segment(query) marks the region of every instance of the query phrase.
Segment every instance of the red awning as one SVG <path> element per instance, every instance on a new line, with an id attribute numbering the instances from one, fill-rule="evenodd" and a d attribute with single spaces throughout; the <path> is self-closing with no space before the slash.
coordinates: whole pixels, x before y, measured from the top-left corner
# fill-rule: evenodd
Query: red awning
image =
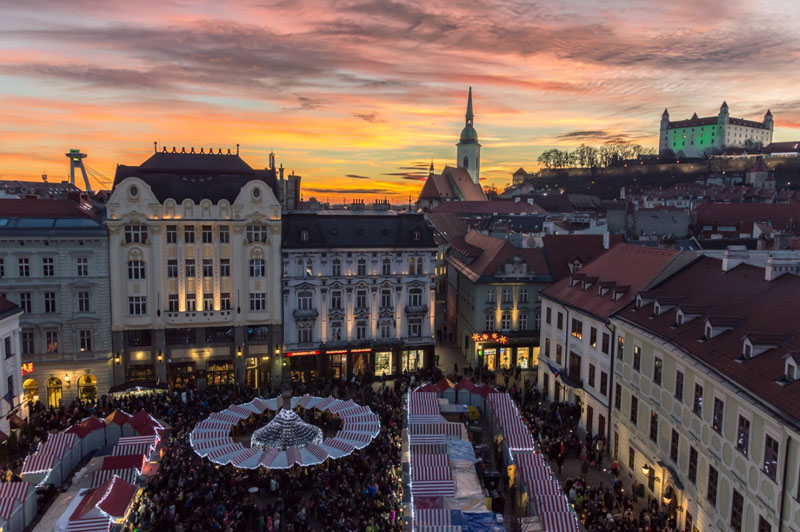
<path id="1" fill-rule="evenodd" d="M 25 422 L 21 417 L 16 414 L 13 414 L 9 419 L 10 425 L 12 429 L 19 429 L 25 426 Z"/>

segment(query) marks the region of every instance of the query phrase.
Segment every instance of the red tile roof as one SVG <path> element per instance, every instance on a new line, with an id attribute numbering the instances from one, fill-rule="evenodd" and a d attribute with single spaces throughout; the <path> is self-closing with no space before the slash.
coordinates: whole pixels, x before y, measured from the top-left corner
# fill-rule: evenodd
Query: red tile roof
<path id="1" fill-rule="evenodd" d="M 800 152 L 800 141 L 790 141 L 786 142 L 775 142 L 771 143 L 764 148 L 764 153 L 781 153 Z"/>
<path id="2" fill-rule="evenodd" d="M 796 228 L 800 223 L 800 205 L 795 204 L 735 203 L 733 204 L 701 204 L 697 210 L 697 229 L 701 232 L 703 226 L 729 225 L 738 227 L 737 232 L 752 232 L 753 224 L 760 222 L 770 222 L 773 229 L 785 229 Z"/>
<path id="3" fill-rule="evenodd" d="M 21 307 L 10 301 L 0 296 L 0 318 L 17 313 L 22 311 Z"/>
<path id="4" fill-rule="evenodd" d="M 603 247 L 603 235 L 546 235 L 543 240 L 545 250 L 552 274 L 555 279 L 560 279 L 569 275 L 569 263 L 577 259 L 584 265 L 590 262 L 605 251 Z M 622 241 L 622 236 L 610 236 L 610 242 L 611 246 Z"/>
<path id="5" fill-rule="evenodd" d="M 454 251 L 458 254 L 475 259 L 470 261 L 463 261 L 451 255 L 451 259 L 459 270 L 474 282 L 485 276 L 492 276 L 503 269 L 505 265 L 517 257 L 527 264 L 528 275 L 540 275 L 549 276 L 551 273 L 542 248 L 518 248 L 506 240 L 489 236 L 475 231 L 471 231 L 461 239 L 454 239 L 452 246 Z"/>
<path id="6" fill-rule="evenodd" d="M 766 165 L 763 159 L 759 157 L 753 167 L 748 172 L 771 172 L 770 168 Z"/>
<path id="7" fill-rule="evenodd" d="M 571 277 L 564 278 L 542 292 L 543 296 L 563 303 L 600 318 L 606 318 L 629 303 L 639 291 L 645 289 L 678 255 L 680 251 L 622 244 L 618 244 L 582 268 L 579 273 L 597 278 L 600 283 L 585 290 L 582 289 L 582 281 L 570 287 Z M 617 284 L 630 286 L 632 290 L 628 292 L 628 296 L 614 301 L 612 297 L 613 291 L 609 290 Z M 609 288 L 605 295 L 600 295 L 600 288 Z"/>
<path id="8" fill-rule="evenodd" d="M 614 314 L 619 318 L 670 342 L 708 367 L 720 373 L 780 412 L 796 421 L 800 421 L 800 383 L 781 385 L 778 381 L 785 373 L 784 355 L 800 350 L 800 314 L 797 310 L 797 302 L 800 297 L 800 277 L 788 274 L 771 281 L 764 280 L 764 269 L 748 265 L 741 265 L 727 272 L 721 272 L 721 260 L 702 257 L 656 287 L 662 295 L 685 298 L 689 305 L 707 307 L 712 320 L 734 328 L 702 341 L 706 319 L 695 319 L 675 328 L 677 309 L 652 317 L 652 302 L 637 310 L 633 304 Z M 763 335 L 789 337 L 780 346 L 768 350 L 750 359 L 742 360 L 743 340 L 746 335 Z"/>
<path id="9" fill-rule="evenodd" d="M 445 241 L 449 241 L 456 237 L 463 237 L 469 231 L 466 225 L 455 213 L 429 213 L 425 215 L 433 226 L 437 233 Z"/>

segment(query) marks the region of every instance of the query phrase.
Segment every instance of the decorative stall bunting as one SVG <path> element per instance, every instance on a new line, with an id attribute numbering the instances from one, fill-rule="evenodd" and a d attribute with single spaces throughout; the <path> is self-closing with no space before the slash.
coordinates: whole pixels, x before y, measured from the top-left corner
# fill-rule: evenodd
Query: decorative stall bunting
<path id="1" fill-rule="evenodd" d="M 345 401 L 329 397 L 325 398 L 306 395 L 292 398 L 285 403 L 295 408 L 316 409 L 339 415 L 344 427 L 333 437 L 321 441 L 321 437 L 307 437 L 315 427 L 302 421 L 292 409 L 283 409 L 283 397 L 268 399 L 257 398 L 245 404 L 231 406 L 197 423 L 190 434 L 190 443 L 195 453 L 219 464 L 230 464 L 243 469 L 262 467 L 270 469 L 286 469 L 295 465 L 308 466 L 320 464 L 329 459 L 337 459 L 350 454 L 357 449 L 362 449 L 369 445 L 380 432 L 380 418 L 366 406 L 360 406 L 351 400 Z M 255 414 L 262 413 L 268 409 L 279 412 L 271 422 L 254 433 L 257 445 L 252 442 L 249 448 L 233 441 L 231 431 L 233 427 Z"/>

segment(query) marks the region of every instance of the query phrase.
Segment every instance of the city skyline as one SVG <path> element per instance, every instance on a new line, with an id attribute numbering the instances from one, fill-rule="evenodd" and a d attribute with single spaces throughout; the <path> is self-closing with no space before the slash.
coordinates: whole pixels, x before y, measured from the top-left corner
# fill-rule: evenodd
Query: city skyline
<path id="1" fill-rule="evenodd" d="M 601 8 L 568 1 L 557 6 L 520 2 L 491 2 L 473 6 L 440 2 L 275 2 L 269 5 L 249 3 L 112 6 L 92 1 L 61 3 L 41 1 L 8 7 L 0 36 L 3 145 L 0 149 L 0 173 L 4 179 L 38 180 L 44 172 L 54 181 L 64 179 L 69 169 L 63 153 L 77 147 L 89 155 L 85 163 L 112 180 L 116 164 L 138 165 L 151 154 L 154 140 L 167 147 L 240 149 L 244 160 L 255 167 L 266 167 L 270 150 L 287 169 L 303 176 L 303 198 L 388 197 L 398 203 L 418 194 L 432 159 L 437 170 L 455 163 L 455 144 L 463 124 L 468 86 L 473 86 L 476 129 L 481 143 L 481 184 L 503 188 L 516 168 L 536 169 L 538 155 L 545 149 L 624 140 L 656 148 L 660 114 L 666 106 L 674 119 L 713 115 L 725 99 L 733 116 L 760 120 L 768 107 L 775 116 L 775 141 L 797 139 L 800 127 L 800 101 L 792 90 L 800 80 L 797 17 L 788 1 L 691 4 L 619 1 Z"/>

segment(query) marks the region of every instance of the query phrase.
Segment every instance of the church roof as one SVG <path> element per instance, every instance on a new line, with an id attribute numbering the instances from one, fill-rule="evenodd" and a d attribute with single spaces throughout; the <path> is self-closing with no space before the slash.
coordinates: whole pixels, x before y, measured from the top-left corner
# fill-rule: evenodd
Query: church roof
<path id="1" fill-rule="evenodd" d="M 770 168 L 766 165 L 762 158 L 759 157 L 756 161 L 755 165 L 748 171 L 752 173 L 757 172 L 771 172 Z"/>
<path id="2" fill-rule="evenodd" d="M 441 174 L 430 174 L 425 182 L 419 196 L 419 200 L 430 199 L 472 201 L 485 201 L 486 197 L 480 185 L 473 182 L 467 170 L 463 168 L 457 167 L 446 166 Z"/>
<path id="3" fill-rule="evenodd" d="M 515 171 L 513 175 L 515 176 L 520 175 L 528 175 L 528 173 L 524 168 L 520 167 L 517 171 Z"/>

